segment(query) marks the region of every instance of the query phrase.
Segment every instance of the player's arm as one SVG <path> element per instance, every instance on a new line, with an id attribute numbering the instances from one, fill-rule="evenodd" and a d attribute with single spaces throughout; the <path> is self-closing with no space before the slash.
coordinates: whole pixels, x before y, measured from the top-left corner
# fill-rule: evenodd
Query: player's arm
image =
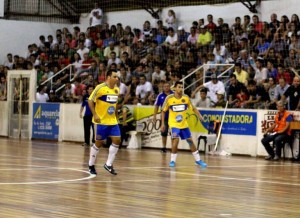
<path id="1" fill-rule="evenodd" d="M 200 121 L 203 121 L 203 117 L 202 116 L 195 106 L 193 105 L 192 104 L 190 99 L 188 99 L 188 107 L 192 109 L 193 111 L 197 116 Z"/>
<path id="2" fill-rule="evenodd" d="M 83 117 L 82 114 L 84 108 L 83 103 L 80 108 L 80 115 L 79 113 L 81 119 Z"/>
<path id="3" fill-rule="evenodd" d="M 89 98 L 88 101 L 88 105 L 92 114 L 93 114 L 94 120 L 96 123 L 100 123 L 100 119 L 95 110 L 95 100 L 97 96 L 97 93 L 99 89 L 96 88 L 92 93 Z"/>
<path id="4" fill-rule="evenodd" d="M 165 115 L 166 111 L 167 111 L 169 110 L 168 97 L 165 99 L 165 101 L 162 107 L 161 118 L 161 131 L 164 132 L 165 130 Z"/>

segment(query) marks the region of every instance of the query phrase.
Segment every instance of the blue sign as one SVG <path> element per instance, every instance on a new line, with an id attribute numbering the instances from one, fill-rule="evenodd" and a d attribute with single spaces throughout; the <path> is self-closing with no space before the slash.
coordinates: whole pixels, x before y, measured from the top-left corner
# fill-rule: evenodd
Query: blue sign
<path id="1" fill-rule="evenodd" d="M 57 140 L 58 139 L 59 129 L 59 118 L 60 104 L 58 103 L 33 103 L 33 112 L 32 133 L 32 138 Z"/>
<path id="2" fill-rule="evenodd" d="M 222 134 L 246 135 L 256 135 L 257 116 L 257 112 L 246 112 L 226 111 L 222 128 Z M 201 110 L 200 112 L 204 119 L 204 120 L 205 121 L 201 123 L 205 126 L 203 127 L 208 127 L 210 122 L 216 120 L 222 121 L 223 113 L 223 111 L 215 111 Z"/>

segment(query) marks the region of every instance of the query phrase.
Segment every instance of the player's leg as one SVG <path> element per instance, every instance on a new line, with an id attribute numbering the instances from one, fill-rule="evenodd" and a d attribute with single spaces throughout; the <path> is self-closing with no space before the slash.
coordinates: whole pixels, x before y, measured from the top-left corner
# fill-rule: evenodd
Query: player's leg
<path id="1" fill-rule="evenodd" d="M 195 160 L 195 164 L 200 165 L 201 167 L 205 167 L 208 165 L 205 162 L 200 159 L 200 155 L 199 152 L 196 147 L 195 144 L 192 139 L 190 130 L 188 129 L 190 128 L 184 128 L 186 129 L 182 129 L 180 135 L 182 139 L 186 139 L 187 142 L 193 155 Z"/>
<path id="2" fill-rule="evenodd" d="M 97 173 L 95 169 L 95 163 L 97 156 L 99 152 L 99 147 L 100 149 L 103 145 L 104 141 L 107 137 L 107 126 L 103 125 L 100 125 L 96 124 L 95 127 L 96 136 L 95 138 L 95 142 L 92 147 L 91 145 L 90 151 L 89 168 L 89 172 L 92 174 L 96 175 Z"/>
<path id="3" fill-rule="evenodd" d="M 179 138 L 180 129 L 175 128 L 171 128 L 172 136 L 171 135 L 172 141 L 171 156 L 171 160 L 169 166 L 171 167 L 175 167 L 176 163 L 177 155 L 178 148 Z"/>
<path id="4" fill-rule="evenodd" d="M 168 123 L 169 122 L 165 121 L 165 131 L 163 132 L 161 132 L 162 140 L 162 144 L 163 146 L 161 151 L 163 152 L 161 153 L 165 153 L 167 152 L 166 147 L 167 143 L 168 129 Z"/>
<path id="5" fill-rule="evenodd" d="M 92 143 L 95 143 L 95 132 L 94 123 L 92 121 L 92 117 L 94 116 L 90 116 L 90 120 L 88 121 L 90 121 L 90 125 L 88 125 L 92 128 L 92 132 L 93 136 L 92 139 Z"/>
<path id="6" fill-rule="evenodd" d="M 90 128 L 88 118 L 89 117 L 85 116 L 83 117 L 84 129 L 84 144 L 81 146 L 88 146 L 90 143 L 89 142 Z"/>
<path id="7" fill-rule="evenodd" d="M 113 167 L 113 163 L 115 159 L 117 152 L 118 152 L 121 141 L 121 134 L 120 130 L 119 125 L 113 125 L 115 126 L 110 126 L 110 137 L 112 141 L 112 143 L 109 148 L 109 152 L 107 160 L 105 165 L 104 166 L 105 169 L 109 172 L 114 175 L 117 175 Z"/>

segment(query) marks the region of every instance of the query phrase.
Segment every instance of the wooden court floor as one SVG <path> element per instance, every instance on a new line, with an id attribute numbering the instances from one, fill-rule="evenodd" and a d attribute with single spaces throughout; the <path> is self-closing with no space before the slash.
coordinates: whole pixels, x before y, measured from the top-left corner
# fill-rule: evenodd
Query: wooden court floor
<path id="1" fill-rule="evenodd" d="M 106 172 L 102 167 L 106 160 L 108 149 L 102 149 L 98 157 L 97 165 L 98 177 L 90 176 L 87 170 L 87 165 L 89 150 L 76 143 L 58 143 L 0 138 L 0 217 L 128 217 L 132 218 L 155 217 L 226 217 L 243 218 L 276 217 L 293 218 L 300 217 L 300 165 L 289 161 L 269 162 L 259 158 L 234 156 L 228 157 L 201 155 L 208 164 L 208 168 L 202 169 L 194 165 L 192 155 L 188 152 L 181 151 L 178 156 L 176 169 L 170 169 L 168 165 L 170 154 L 162 154 L 157 150 L 146 149 L 138 150 L 131 150 L 121 149 L 118 154 L 114 165 L 119 175 L 114 176 Z"/>

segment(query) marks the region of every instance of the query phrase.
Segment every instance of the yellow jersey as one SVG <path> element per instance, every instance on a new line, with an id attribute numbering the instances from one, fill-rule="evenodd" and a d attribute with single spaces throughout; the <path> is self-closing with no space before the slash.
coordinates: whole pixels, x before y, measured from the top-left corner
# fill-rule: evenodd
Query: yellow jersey
<path id="1" fill-rule="evenodd" d="M 188 125 L 186 117 L 187 117 L 186 113 L 188 109 L 189 109 L 193 110 L 193 106 L 188 96 L 187 95 L 183 95 L 180 99 L 176 98 L 174 94 L 169 94 L 166 98 L 162 107 L 162 110 L 166 113 L 169 109 L 169 115 L 168 124 L 170 128 L 174 127 L 175 128 L 181 129 L 188 128 Z"/>
<path id="2" fill-rule="evenodd" d="M 90 96 L 89 99 L 95 103 L 95 111 L 97 115 L 98 115 L 100 119 L 100 123 L 96 123 L 93 116 L 93 123 L 104 125 L 114 125 L 118 124 L 118 122 L 116 116 L 116 109 L 118 98 L 119 93 L 119 89 L 118 87 L 114 87 L 113 89 L 109 88 L 107 84 L 106 83 L 102 83 L 96 86 L 96 87 Z"/>

